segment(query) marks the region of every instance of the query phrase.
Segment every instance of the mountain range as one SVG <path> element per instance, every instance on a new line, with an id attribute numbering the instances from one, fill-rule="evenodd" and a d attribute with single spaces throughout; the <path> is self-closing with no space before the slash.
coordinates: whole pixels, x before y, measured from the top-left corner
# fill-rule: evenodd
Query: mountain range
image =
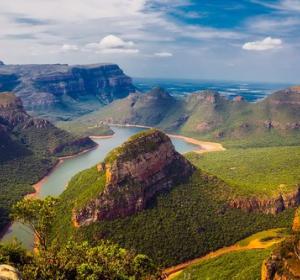
<path id="1" fill-rule="evenodd" d="M 159 127 L 165 131 L 187 135 L 197 138 L 206 139 L 223 142 L 228 144 L 248 146 L 262 146 L 288 144 L 295 144 L 299 143 L 300 113 L 300 87 L 293 87 L 275 92 L 263 100 L 255 103 L 246 102 L 242 97 L 237 97 L 233 100 L 228 99 L 217 92 L 213 91 L 204 91 L 191 94 L 181 98 L 175 97 L 161 88 L 156 88 L 145 94 L 134 93 L 123 99 L 117 100 L 95 112 L 82 117 L 80 120 L 84 120 L 96 124 L 127 124 L 151 126 Z"/>

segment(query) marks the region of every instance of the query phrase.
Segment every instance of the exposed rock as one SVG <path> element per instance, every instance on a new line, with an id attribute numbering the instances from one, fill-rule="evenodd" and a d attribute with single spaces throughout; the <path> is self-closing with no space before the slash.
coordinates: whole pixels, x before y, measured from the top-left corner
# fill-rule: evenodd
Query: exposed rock
<path id="1" fill-rule="evenodd" d="M 9 265 L 2 264 L 1 266 L 0 264 L 0 280 L 22 280 L 22 278 L 18 270 L 15 268 Z"/>
<path id="2" fill-rule="evenodd" d="M 43 141 L 57 143 L 56 146 L 49 148 L 48 152 L 52 154 L 60 153 L 67 148 L 79 148 L 75 150 L 80 150 L 91 149 L 97 145 L 89 137 L 78 138 L 56 127 L 50 122 L 46 120 L 34 118 L 27 113 L 24 108 L 21 99 L 12 93 L 0 93 L 0 147 L 13 147 L 12 143 L 12 139 L 18 138 L 20 134 L 25 133 L 30 130 L 35 132 L 35 136 L 44 137 Z M 22 136 L 19 144 L 29 144 Z M 41 146 L 47 144 L 42 142 Z"/>
<path id="3" fill-rule="evenodd" d="M 261 280 L 295 280 L 300 279 L 300 244 L 299 237 L 295 234 L 289 237 L 288 237 L 273 250 L 272 255 L 268 259 L 264 261 L 262 267 Z"/>
<path id="4" fill-rule="evenodd" d="M 229 207 L 240 209 L 249 212 L 261 212 L 271 214 L 278 214 L 286 209 L 295 207 L 300 205 L 300 188 L 298 187 L 294 192 L 287 194 L 281 194 L 277 197 L 267 198 L 252 197 L 248 198 L 242 197 L 234 199 L 229 202 Z"/>
<path id="5" fill-rule="evenodd" d="M 0 91 L 12 91 L 22 98 L 25 108 L 30 110 L 34 109 L 41 110 L 51 107 L 63 106 L 72 107 L 74 104 L 89 100 L 99 101 L 99 103 L 107 104 L 116 99 L 125 97 L 130 93 L 135 91 L 131 78 L 125 75 L 118 65 L 112 64 L 100 64 L 81 66 L 71 66 L 63 64 L 57 64 L 53 65 L 3 65 L 0 69 Z"/>
<path id="6" fill-rule="evenodd" d="M 106 181 L 104 190 L 99 196 L 92 200 L 83 208 L 73 210 L 73 221 L 75 225 L 80 226 L 88 225 L 95 222 L 103 220 L 110 220 L 131 215 L 146 208 L 148 203 L 152 201 L 158 193 L 168 191 L 175 185 L 189 178 L 195 169 L 182 155 L 176 152 L 172 143 L 168 136 L 157 130 L 150 130 L 135 136 L 118 148 L 112 151 L 107 157 L 103 163 L 97 166 L 99 172 L 105 172 Z"/>
<path id="7" fill-rule="evenodd" d="M 236 102 L 240 102 L 245 101 L 244 97 L 242 96 L 235 96 L 233 100 Z"/>
<path id="8" fill-rule="evenodd" d="M 5 65 L 3 61 L 0 60 L 0 66 L 1 66 Z"/>
<path id="9" fill-rule="evenodd" d="M 23 124 L 31 119 L 31 118 L 26 112 L 23 107 L 21 99 L 15 96 L 14 94 L 10 93 L 4 93 L 0 94 L 0 117 L 4 123 L 6 125 L 10 127 L 11 128 L 15 127 L 16 125 Z"/>

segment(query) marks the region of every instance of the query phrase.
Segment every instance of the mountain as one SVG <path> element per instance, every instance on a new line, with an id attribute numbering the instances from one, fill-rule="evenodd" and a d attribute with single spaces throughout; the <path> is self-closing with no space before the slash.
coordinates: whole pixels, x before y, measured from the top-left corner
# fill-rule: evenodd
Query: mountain
<path id="1" fill-rule="evenodd" d="M 87 116 L 88 117 L 83 116 L 82 119 L 93 120 L 91 121 L 95 123 L 102 122 L 109 124 L 113 123 L 122 124 L 139 124 L 149 126 L 154 126 L 158 124 L 162 121 L 172 108 L 177 106 L 178 101 L 162 88 L 155 88 L 146 94 L 136 93 L 131 94 L 127 97 L 123 99 L 117 100 L 108 105 L 104 107 L 100 110 Z"/>
<path id="2" fill-rule="evenodd" d="M 103 239 L 107 239 L 122 246 L 147 255 L 163 267 L 168 266 L 203 255 L 213 250 L 230 245 L 260 230 L 288 226 L 292 219 L 292 212 L 289 210 L 273 215 L 255 211 L 249 212 L 230 207 L 230 202 L 235 193 L 235 189 L 221 180 L 198 169 L 184 157 L 176 152 L 169 139 L 163 132 L 152 129 L 133 136 L 121 146 L 111 151 L 103 162 L 74 176 L 61 196 L 56 209 L 55 219 L 51 232 L 52 237 L 63 244 L 70 238 L 80 241 L 87 240 L 95 245 Z"/>
<path id="3" fill-rule="evenodd" d="M 256 103 L 245 102 L 241 97 L 230 100 L 215 91 L 205 91 L 193 93 L 182 98 L 176 98 L 159 88 L 154 89 L 146 94 L 132 94 L 121 100 L 115 101 L 94 113 L 82 117 L 86 122 L 111 124 L 110 123 L 145 125 L 158 127 L 166 131 L 178 133 L 198 138 L 224 142 L 228 145 L 241 146 L 249 146 L 294 145 L 300 142 L 300 135 L 299 131 L 300 125 L 300 87 L 292 87 L 274 93 L 265 99 Z"/>
<path id="4" fill-rule="evenodd" d="M 130 93 L 135 91 L 131 78 L 125 75 L 118 65 L 114 64 L 100 64 L 71 66 L 64 64 L 42 65 L 8 65 L 0 64 L 0 92 L 11 91 L 21 98 L 27 111 L 34 111 L 38 115 L 44 115 L 48 117 L 58 118 L 57 113 L 62 119 L 67 119 L 72 116 L 84 114 L 111 102 L 116 99 L 125 97 Z"/>
<path id="5" fill-rule="evenodd" d="M 77 204 L 73 210 L 73 221 L 77 226 L 88 225 L 103 220 L 111 220 L 132 215 L 146 208 L 150 201 L 154 199 L 158 193 L 169 191 L 174 185 L 184 181 L 191 176 L 195 168 L 180 154 L 176 151 L 169 137 L 157 130 L 149 130 L 136 135 L 119 147 L 109 153 L 103 163 L 97 164 L 98 178 L 99 182 L 96 196 L 80 205 Z M 87 188 L 82 191 L 87 193 Z M 180 174 L 176 171 L 180 170 Z M 105 184 L 101 184 L 104 180 Z"/>
<path id="6" fill-rule="evenodd" d="M 35 183 L 45 175 L 55 164 L 58 160 L 58 156 L 70 155 L 84 150 L 93 148 L 96 144 L 88 137 L 79 138 L 63 130 L 56 127 L 47 120 L 34 118 L 28 114 L 24 108 L 20 98 L 11 93 L 2 93 L 0 96 L 0 184 L 1 188 L 0 201 L 0 230 L 8 221 L 8 211 L 10 206 L 26 194 L 32 192 L 33 190 L 31 185 Z"/>

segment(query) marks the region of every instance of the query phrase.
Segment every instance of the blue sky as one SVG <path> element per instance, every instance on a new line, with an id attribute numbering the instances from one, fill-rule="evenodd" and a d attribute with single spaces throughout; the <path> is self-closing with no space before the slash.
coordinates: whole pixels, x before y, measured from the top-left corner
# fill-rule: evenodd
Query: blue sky
<path id="1" fill-rule="evenodd" d="M 7 63 L 60 63 L 79 64 L 105 62 L 118 63 L 130 75 L 137 77 L 185 78 L 196 79 L 237 80 L 287 82 L 300 83 L 300 0 L 242 0 L 236 1 L 228 0 L 108 0 L 12 0 L 0 2 L 0 59 Z"/>

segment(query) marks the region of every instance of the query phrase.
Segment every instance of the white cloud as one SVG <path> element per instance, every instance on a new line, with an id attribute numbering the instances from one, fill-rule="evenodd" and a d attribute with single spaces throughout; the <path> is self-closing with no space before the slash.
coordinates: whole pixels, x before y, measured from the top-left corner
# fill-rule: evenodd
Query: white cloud
<path id="1" fill-rule="evenodd" d="M 282 46 L 282 40 L 277 38 L 267 37 L 266 38 L 260 41 L 256 41 L 250 42 L 245 43 L 242 48 L 245 50 L 256 51 L 263 51 L 281 48 Z"/>
<path id="2" fill-rule="evenodd" d="M 161 57 L 171 57 L 174 55 L 172 53 L 168 52 L 158 52 L 154 54 L 154 56 Z"/>
<path id="3" fill-rule="evenodd" d="M 135 43 L 132 41 L 125 41 L 119 37 L 118 37 L 114 35 L 109 35 L 105 37 L 98 43 L 90 43 L 86 45 L 86 49 L 91 50 L 93 50 L 97 52 L 108 53 L 129 53 L 127 54 L 133 53 L 137 53 L 140 51 L 135 47 Z"/>
<path id="4" fill-rule="evenodd" d="M 77 45 L 69 44 L 64 44 L 61 48 L 61 50 L 66 52 L 71 51 L 78 51 L 79 49 Z"/>
<path id="5" fill-rule="evenodd" d="M 282 0 L 276 3 L 270 3 L 265 1 L 259 0 L 252 0 L 252 2 L 265 6 L 269 8 L 285 11 L 298 12 L 300 12 L 300 1 L 298 0 Z"/>

